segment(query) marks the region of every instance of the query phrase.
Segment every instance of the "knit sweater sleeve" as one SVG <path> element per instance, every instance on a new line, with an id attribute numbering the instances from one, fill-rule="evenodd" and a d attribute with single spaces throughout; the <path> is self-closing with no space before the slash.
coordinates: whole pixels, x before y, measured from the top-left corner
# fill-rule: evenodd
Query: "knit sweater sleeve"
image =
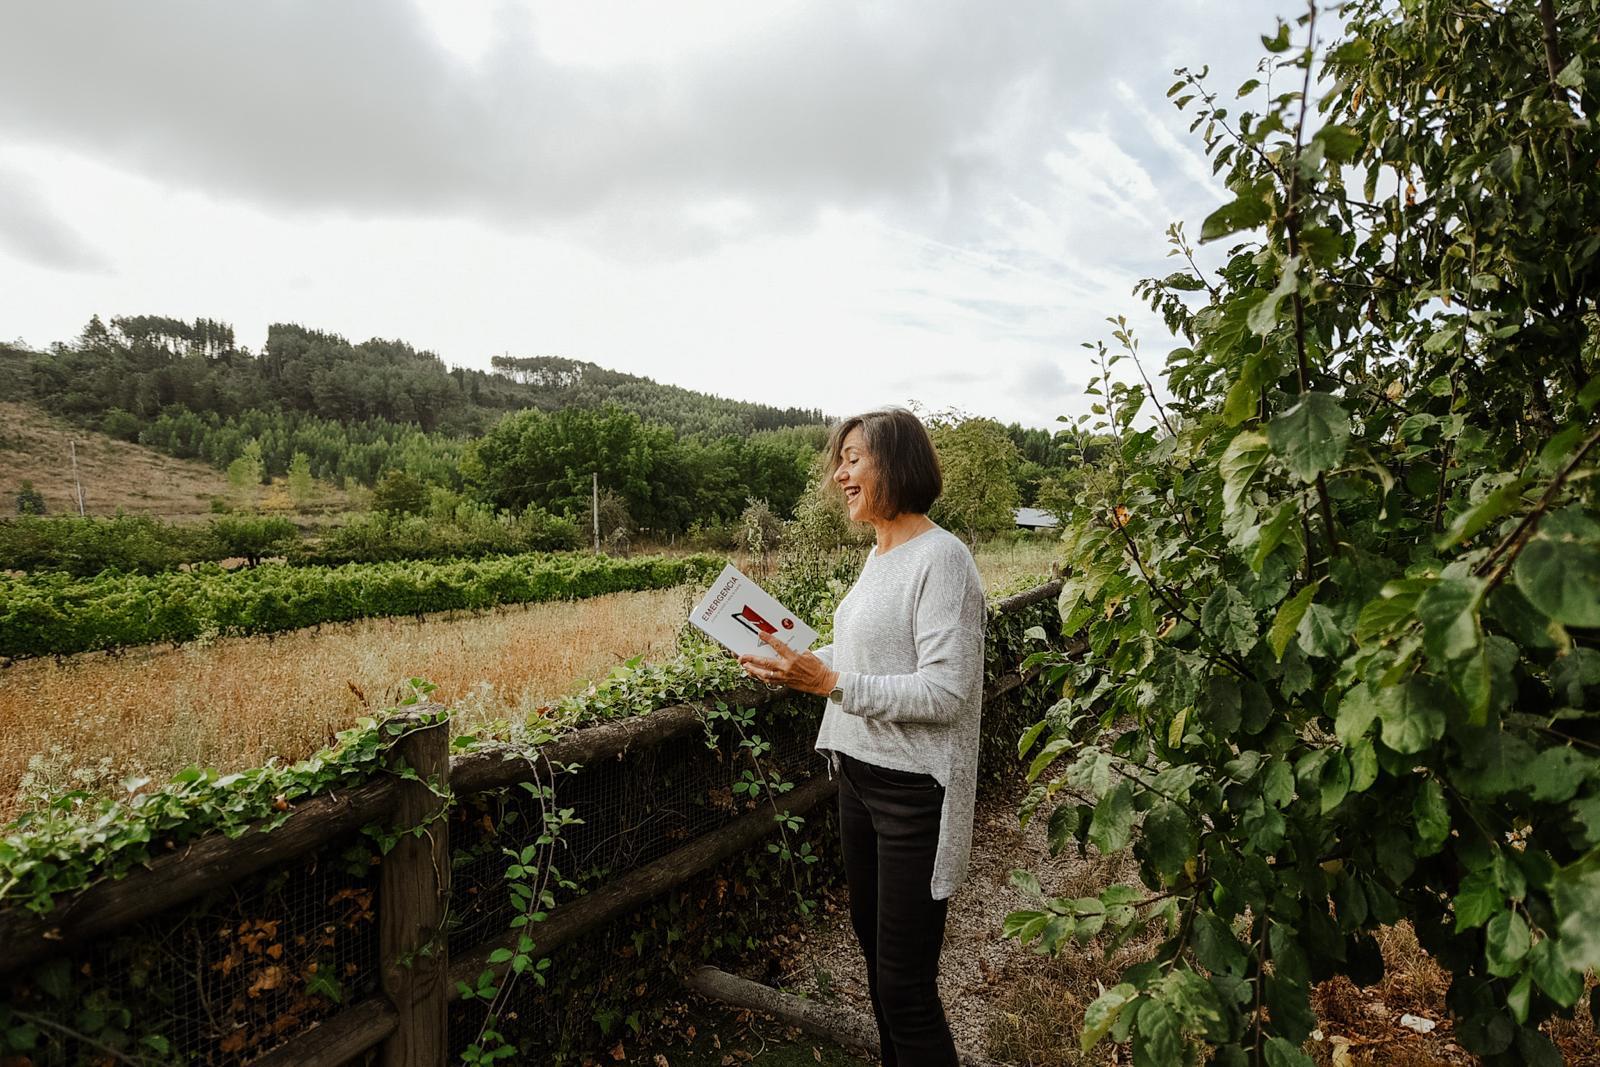
<path id="1" fill-rule="evenodd" d="M 833 645 L 829 644 L 821 647 L 811 649 L 810 652 L 819 658 L 829 669 L 833 669 Z"/>
<path id="2" fill-rule="evenodd" d="M 963 566 L 931 566 L 915 605 L 914 628 L 917 664 L 915 672 L 904 674 L 839 673 L 844 697 L 842 709 L 847 714 L 885 721 L 951 723 L 980 704 L 983 678 L 983 655 L 986 612 L 982 586 L 969 557 Z"/>

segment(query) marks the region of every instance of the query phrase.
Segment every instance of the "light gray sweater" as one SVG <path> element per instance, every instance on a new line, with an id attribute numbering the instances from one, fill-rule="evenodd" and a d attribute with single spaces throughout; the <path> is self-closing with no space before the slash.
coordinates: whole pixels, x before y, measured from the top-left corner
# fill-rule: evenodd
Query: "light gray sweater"
<path id="1" fill-rule="evenodd" d="M 931 774 L 945 789 L 938 844 L 930 888 L 933 899 L 949 898 L 965 877 L 969 860 L 976 789 L 987 613 L 982 582 L 968 547 L 956 536 L 936 525 L 882 555 L 873 549 L 856 581 L 834 613 L 833 643 L 813 651 L 840 675 L 843 705 L 828 701 L 814 748 L 829 758 L 830 774 L 837 769 L 839 751 L 871 764 L 898 770 Z"/>

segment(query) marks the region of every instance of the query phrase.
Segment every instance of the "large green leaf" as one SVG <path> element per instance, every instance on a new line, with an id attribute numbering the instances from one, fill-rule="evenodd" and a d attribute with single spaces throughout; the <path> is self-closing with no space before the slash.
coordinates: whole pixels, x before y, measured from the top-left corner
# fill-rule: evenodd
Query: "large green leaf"
<path id="1" fill-rule="evenodd" d="M 1442 579 L 1426 590 L 1417 601 L 1416 612 L 1424 627 L 1424 646 L 1429 655 L 1439 660 L 1455 659 L 1470 654 L 1480 646 L 1482 637 L 1478 616 L 1484 585 L 1482 579 L 1470 578 Z"/>
<path id="2" fill-rule="evenodd" d="M 1261 434 L 1253 431 L 1241 431 L 1229 444 L 1220 461 L 1220 471 L 1223 477 L 1223 500 L 1226 511 L 1232 514 L 1241 504 L 1245 493 L 1257 472 L 1270 453 L 1267 438 Z"/>
<path id="3" fill-rule="evenodd" d="M 1269 631 L 1268 642 L 1278 660 L 1282 660 L 1284 652 L 1290 641 L 1294 639 L 1301 622 L 1320 587 L 1320 583 L 1311 583 L 1281 606 Z"/>
<path id="4" fill-rule="evenodd" d="M 1331 606 L 1310 602 L 1296 629 L 1299 646 L 1309 656 L 1334 657 L 1340 656 L 1349 643 L 1349 635 L 1340 624 L 1340 616 Z"/>
<path id="5" fill-rule="evenodd" d="M 1481 926 L 1504 908 L 1506 900 L 1504 892 L 1500 889 L 1492 868 L 1486 867 L 1470 874 L 1461 881 L 1459 890 L 1454 900 L 1455 930 L 1459 932 Z"/>
<path id="6" fill-rule="evenodd" d="M 1196 957 L 1202 966 L 1214 973 L 1243 974 L 1247 963 L 1245 951 L 1225 921 L 1208 911 L 1200 911 L 1195 916 L 1193 930 L 1193 943 Z"/>
<path id="7" fill-rule="evenodd" d="M 1516 584 L 1533 606 L 1557 621 L 1570 626 L 1600 627 L 1600 550 L 1590 545 L 1536 537 L 1526 545 L 1514 569 Z"/>
<path id="8" fill-rule="evenodd" d="M 1380 735 L 1385 745 L 1399 753 L 1410 755 L 1420 752 L 1443 736 L 1446 720 L 1447 694 L 1437 682 L 1423 676 L 1413 676 L 1400 683 L 1380 689 L 1376 703 L 1381 725 Z"/>
<path id="9" fill-rule="evenodd" d="M 1430 855 L 1438 851 L 1447 839 L 1450 831 L 1450 817 L 1442 786 L 1437 778 L 1429 777 L 1422 782 L 1414 799 L 1413 812 L 1419 855 Z"/>
<path id="10" fill-rule="evenodd" d="M 1271 421 L 1267 428 L 1267 440 L 1274 454 L 1278 455 L 1293 474 L 1304 482 L 1312 482 L 1318 474 L 1334 468 L 1344 457 L 1350 435 L 1350 416 L 1331 394 L 1310 391 L 1302 395 L 1297 404 Z"/>
<path id="11" fill-rule="evenodd" d="M 1132 984 L 1122 983 L 1105 991 L 1085 1008 L 1084 1022 L 1080 1038 L 1081 1051 L 1087 1051 L 1111 1030 L 1125 1006 L 1137 997 L 1137 990 Z"/>
<path id="12" fill-rule="evenodd" d="M 1202 607 L 1201 623 L 1203 631 L 1225 649 L 1247 654 L 1259 640 L 1259 629 L 1254 612 L 1248 600 L 1231 584 L 1221 583 Z"/>
<path id="13" fill-rule="evenodd" d="M 1521 505 L 1521 493 L 1527 482 L 1521 478 L 1513 478 L 1490 492 L 1475 505 L 1458 514 L 1438 541 L 1438 548 L 1443 549 L 1451 547 L 1475 536 L 1489 524 L 1515 511 Z"/>
<path id="14" fill-rule="evenodd" d="M 1137 1022 L 1137 1034 L 1133 1046 L 1135 1067 L 1169 1067 L 1183 1060 L 1183 1043 L 1176 1014 L 1163 1000 L 1151 999 L 1140 1006 Z"/>
<path id="15" fill-rule="evenodd" d="M 1250 566 L 1253 572 L 1260 574 L 1272 553 L 1287 539 L 1298 545 L 1298 538 L 1294 536 L 1295 521 L 1300 515 L 1300 503 L 1297 497 L 1282 501 L 1273 508 L 1270 518 L 1261 527 L 1258 540 L 1250 559 Z"/>
<path id="16" fill-rule="evenodd" d="M 1271 213 L 1271 204 L 1261 192 L 1253 189 L 1245 192 L 1232 201 L 1216 209 L 1203 221 L 1200 234 L 1202 242 L 1214 240 L 1239 231 L 1252 229 L 1267 221 Z"/>
<path id="17" fill-rule="evenodd" d="M 1277 286 L 1252 307 L 1247 317 L 1247 323 L 1254 334 L 1264 336 L 1270 333 L 1278 321 L 1281 302 L 1295 293 L 1299 283 L 1298 273 L 1300 262 L 1299 257 L 1291 257 L 1283 263 Z"/>
<path id="18" fill-rule="evenodd" d="M 1584 991 L 1584 979 L 1582 973 L 1567 966 L 1560 956 L 1557 940 L 1547 938 L 1532 947 L 1529 954 L 1532 977 L 1537 984 L 1554 1002 L 1563 1007 L 1572 1007 Z"/>
<path id="19" fill-rule="evenodd" d="M 1266 1064 L 1270 1067 L 1315 1067 L 1315 1062 L 1298 1047 L 1282 1037 L 1275 1036 L 1268 1038 L 1264 1048 Z"/>
<path id="20" fill-rule="evenodd" d="M 1132 788 L 1128 781 L 1122 780 L 1106 792 L 1096 804 L 1088 835 L 1089 840 L 1103 854 L 1112 854 L 1126 847 L 1130 839 L 1134 816 Z"/>
<path id="21" fill-rule="evenodd" d="M 1196 837 L 1192 821 L 1179 805 L 1166 801 L 1160 801 L 1148 812 L 1143 825 L 1142 832 L 1151 864 L 1164 880 L 1170 882 L 1182 872 L 1195 851 Z"/>
<path id="22" fill-rule="evenodd" d="M 1519 965 L 1531 947 L 1530 930 L 1521 915 L 1515 909 L 1499 912 L 1490 920 L 1486 928 L 1486 956 L 1490 972 L 1503 978 L 1516 973 L 1520 969 Z"/>

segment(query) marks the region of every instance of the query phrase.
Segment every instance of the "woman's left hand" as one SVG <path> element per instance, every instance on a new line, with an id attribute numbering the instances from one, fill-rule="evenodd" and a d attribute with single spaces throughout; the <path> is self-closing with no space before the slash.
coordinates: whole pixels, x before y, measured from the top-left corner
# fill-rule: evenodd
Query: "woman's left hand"
<path id="1" fill-rule="evenodd" d="M 836 684 L 836 673 L 814 654 L 795 652 L 773 635 L 762 633 L 759 638 L 773 648 L 778 658 L 773 660 L 745 653 L 739 656 L 739 661 L 748 674 L 772 687 L 783 686 L 818 695 L 827 695 Z"/>

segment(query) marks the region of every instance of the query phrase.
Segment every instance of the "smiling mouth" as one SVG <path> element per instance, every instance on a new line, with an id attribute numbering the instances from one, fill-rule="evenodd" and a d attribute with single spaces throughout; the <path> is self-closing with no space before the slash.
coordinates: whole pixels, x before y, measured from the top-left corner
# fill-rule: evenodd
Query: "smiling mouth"
<path id="1" fill-rule="evenodd" d="M 857 487 L 848 487 L 845 491 L 847 502 L 853 502 L 859 497 L 861 490 Z"/>

